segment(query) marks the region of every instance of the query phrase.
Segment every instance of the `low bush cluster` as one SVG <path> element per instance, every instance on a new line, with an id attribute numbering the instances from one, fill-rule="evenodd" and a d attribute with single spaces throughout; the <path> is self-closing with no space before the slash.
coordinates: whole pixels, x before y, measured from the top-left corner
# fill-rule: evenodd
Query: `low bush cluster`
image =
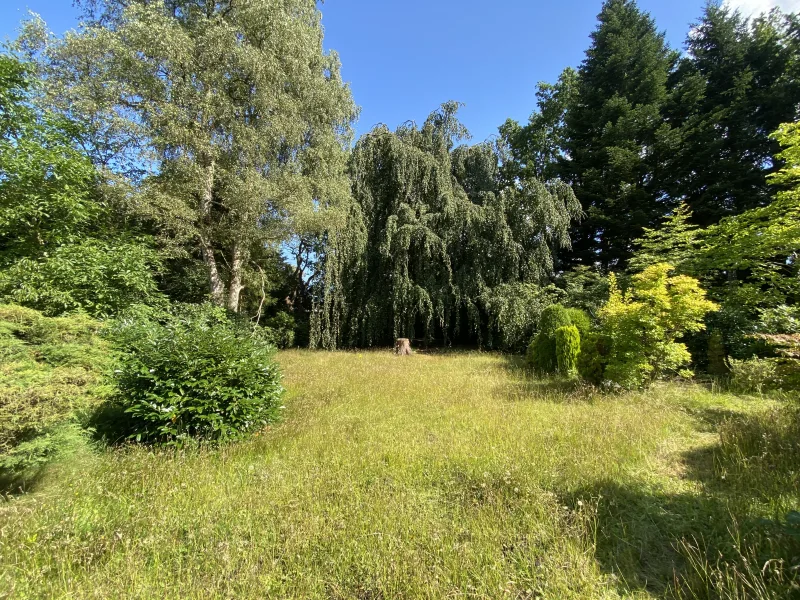
<path id="1" fill-rule="evenodd" d="M 641 387 L 665 375 L 692 375 L 687 368 L 692 358 L 685 344 L 678 341 L 684 334 L 703 330 L 705 326 L 703 319 L 707 313 L 716 310 L 717 305 L 707 299 L 697 280 L 689 276 L 672 275 L 673 267 L 667 264 L 656 264 L 634 276 L 627 291 L 620 290 L 614 275 L 609 276 L 610 298 L 600 311 L 601 331 L 609 345 L 605 356 L 587 345 L 589 352 L 583 362 L 583 370 L 590 381 L 607 381 L 617 386 L 628 389 Z"/>
<path id="2" fill-rule="evenodd" d="M 569 375 L 575 372 L 581 345 L 580 338 L 589 334 L 591 323 L 589 316 L 580 309 L 566 308 L 558 304 L 547 306 L 543 311 L 540 318 L 539 331 L 529 345 L 526 357 L 526 364 L 538 373 L 547 374 L 558 372 Z"/>
<path id="3" fill-rule="evenodd" d="M 119 354 L 118 363 L 114 372 L 119 395 L 117 402 L 130 418 L 128 437 L 137 441 L 181 446 L 191 439 L 206 440 L 231 440 L 262 427 L 278 417 L 282 392 L 280 372 L 273 359 L 274 347 L 264 338 L 229 318 L 224 309 L 205 305 L 178 307 L 167 313 L 144 308 L 134 309 L 118 319 L 109 332 L 109 337 Z"/>
<path id="4" fill-rule="evenodd" d="M 727 359 L 730 373 L 730 382 L 733 389 L 740 392 L 761 394 L 772 391 L 790 391 L 800 389 L 800 361 L 792 359 L 772 357 L 767 358 L 754 357 L 745 360 Z"/>
<path id="5" fill-rule="evenodd" d="M 50 318 L 34 310 L 13 305 L 0 305 L 0 477 L 6 484 L 31 474 L 40 466 L 64 449 L 79 436 L 80 427 L 90 412 L 108 397 L 111 388 L 104 383 L 103 372 L 110 365 L 108 345 L 98 336 L 99 323 L 84 315 Z"/>

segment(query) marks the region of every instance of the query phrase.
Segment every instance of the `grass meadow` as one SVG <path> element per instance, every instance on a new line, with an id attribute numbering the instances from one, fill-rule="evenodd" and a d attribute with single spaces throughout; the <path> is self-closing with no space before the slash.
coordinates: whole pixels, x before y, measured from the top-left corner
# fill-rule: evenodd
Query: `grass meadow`
<path id="1" fill-rule="evenodd" d="M 782 519 L 799 504 L 795 445 L 788 439 L 777 400 L 732 395 L 689 384 L 662 384 L 645 392 L 605 396 L 573 383 L 531 379 L 513 358 L 483 353 L 418 354 L 403 359 L 384 352 L 342 353 L 287 351 L 279 354 L 286 389 L 284 420 L 243 443 L 177 452 L 136 447 L 83 449 L 48 468 L 28 492 L 0 502 L 0 598 L 312 598 L 373 600 L 395 598 L 772 598 L 798 590 L 791 580 L 791 533 Z M 783 453 L 777 463 L 764 452 L 765 443 Z"/>

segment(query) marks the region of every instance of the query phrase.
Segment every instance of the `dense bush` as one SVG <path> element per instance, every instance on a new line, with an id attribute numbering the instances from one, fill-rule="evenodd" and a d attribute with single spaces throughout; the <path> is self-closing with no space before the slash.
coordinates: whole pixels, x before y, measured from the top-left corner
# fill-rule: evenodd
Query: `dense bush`
<path id="1" fill-rule="evenodd" d="M 0 305 L 0 452 L 0 478 L 7 482 L 32 471 L 56 455 L 79 436 L 79 425 L 92 409 L 100 404 L 110 391 L 103 383 L 103 371 L 109 366 L 109 348 L 97 335 L 99 324 L 84 315 L 56 318 L 49 318 L 34 310 L 13 305 Z"/>
<path id="2" fill-rule="evenodd" d="M 685 344 L 675 341 L 686 333 L 699 331 L 705 328 L 703 320 L 708 312 L 716 310 L 717 306 L 707 299 L 697 280 L 687 276 L 669 276 L 674 268 L 666 264 L 658 264 L 647 268 L 633 277 L 630 289 L 625 294 L 618 288 L 614 274 L 610 275 L 610 298 L 600 312 L 602 330 L 611 340 L 611 350 L 604 374 L 604 378 L 624 388 L 640 387 L 666 374 L 691 375 L 687 369 L 691 356 Z"/>
<path id="3" fill-rule="evenodd" d="M 781 373 L 778 359 L 754 357 L 746 360 L 729 359 L 728 363 L 731 377 L 731 383 L 734 388 L 742 392 L 759 394 L 771 390 L 780 389 L 782 386 Z"/>
<path id="4" fill-rule="evenodd" d="M 554 304 L 547 307 L 542 311 L 539 323 L 539 331 L 530 344 L 526 356 L 526 361 L 529 367 L 540 373 L 546 374 L 553 373 L 560 369 L 557 354 L 556 332 L 561 328 L 573 326 L 578 330 L 579 336 L 588 335 L 591 329 L 591 322 L 589 317 L 582 309 L 568 308 L 558 304 Z M 577 351 L 580 351 L 580 342 L 578 342 Z"/>
<path id="5" fill-rule="evenodd" d="M 96 317 L 112 315 L 135 303 L 155 302 L 161 299 L 152 273 L 159 261 L 154 251 L 139 242 L 104 242 L 97 240 L 86 240 L 80 243 L 61 246 L 46 256 L 20 259 L 0 273 L 0 295 L 9 301 L 31 307 L 50 315 L 56 315 L 81 309 Z"/>
<path id="6" fill-rule="evenodd" d="M 570 315 L 567 309 L 563 306 L 559 304 L 554 304 L 545 308 L 541 314 L 539 328 L 539 332 L 543 333 L 549 337 L 554 337 L 556 330 L 562 327 L 571 325 Z"/>
<path id="7" fill-rule="evenodd" d="M 526 362 L 535 372 L 545 374 L 554 372 L 557 368 L 555 338 L 540 332 L 534 338 L 528 348 L 526 355 Z"/>
<path id="8" fill-rule="evenodd" d="M 285 312 L 281 312 L 266 321 L 262 334 L 265 340 L 266 340 L 279 349 L 285 349 L 293 346 L 295 342 L 295 335 L 296 323 L 293 316 Z"/>
<path id="9" fill-rule="evenodd" d="M 746 360 L 729 359 L 729 365 L 731 376 L 731 381 L 734 387 L 743 392 L 747 392 L 762 393 L 766 389 L 775 385 L 777 374 L 777 364 L 770 360 L 756 357 Z"/>
<path id="10" fill-rule="evenodd" d="M 587 336 L 591 331 L 591 319 L 585 311 L 577 308 L 567 308 L 566 311 L 571 325 L 577 328 L 581 337 Z"/>
<path id="11" fill-rule="evenodd" d="M 557 365 L 559 373 L 567 376 L 571 375 L 576 371 L 577 361 L 580 351 L 580 334 L 578 328 L 573 325 L 558 328 L 555 334 Z"/>
<path id="12" fill-rule="evenodd" d="M 183 306 L 164 314 L 145 309 L 134 310 L 119 319 L 110 331 L 110 337 L 120 354 L 116 374 L 120 405 L 131 418 L 129 437 L 134 440 L 182 446 L 188 439 L 223 440 L 237 438 L 277 419 L 282 390 L 278 368 L 273 359 L 274 349 L 272 345 L 231 320 L 223 309 L 207 305 L 198 307 Z"/>
<path id="13" fill-rule="evenodd" d="M 595 385 L 599 385 L 604 381 L 605 367 L 607 363 L 611 345 L 611 341 L 608 337 L 598 333 L 591 333 L 581 339 L 581 347 L 577 362 L 577 369 L 580 376 L 585 380 Z"/>

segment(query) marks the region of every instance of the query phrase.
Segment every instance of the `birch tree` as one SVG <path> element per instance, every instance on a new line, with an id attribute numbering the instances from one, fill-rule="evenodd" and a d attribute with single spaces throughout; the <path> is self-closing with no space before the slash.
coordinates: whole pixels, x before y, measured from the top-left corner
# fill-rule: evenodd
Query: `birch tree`
<path id="1" fill-rule="evenodd" d="M 44 73 L 52 102 L 86 127 L 85 146 L 96 163 L 136 183 L 134 208 L 157 222 L 160 230 L 175 240 L 188 241 L 192 253 L 202 260 L 207 270 L 210 299 L 237 312 L 252 256 L 260 245 L 276 245 L 294 235 L 315 234 L 335 226 L 349 198 L 345 156 L 356 111 L 349 88 L 341 80 L 338 56 L 324 51 L 320 13 L 314 0 L 83 0 L 86 21 L 80 30 L 50 43 L 44 55 Z"/>

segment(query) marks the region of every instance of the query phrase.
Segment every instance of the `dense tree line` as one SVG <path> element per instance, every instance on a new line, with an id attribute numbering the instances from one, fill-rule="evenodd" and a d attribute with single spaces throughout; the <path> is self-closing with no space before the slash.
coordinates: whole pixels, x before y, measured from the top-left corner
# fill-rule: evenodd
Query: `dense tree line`
<path id="1" fill-rule="evenodd" d="M 573 229 L 573 252 L 564 255 L 565 263 L 624 268 L 634 251 L 633 241 L 682 202 L 690 206 L 695 224 L 707 226 L 748 209 L 769 204 L 774 196 L 767 178 L 781 167 L 778 142 L 770 136 L 781 124 L 796 121 L 800 99 L 800 33 L 798 16 L 774 12 L 749 20 L 723 6 L 710 3 L 689 34 L 683 55 L 668 47 L 654 20 L 630 0 L 608 0 L 604 5 L 586 57 L 577 72 L 568 68 L 555 85 L 540 84 L 539 107 L 525 127 L 510 120 L 500 129 L 517 163 L 546 177 L 560 177 L 572 185 L 588 217 Z"/>
<path id="2" fill-rule="evenodd" d="M 681 271 L 700 277 L 722 309 L 715 317 L 728 330 L 749 331 L 764 311 L 797 305 L 797 235 L 792 225 L 794 180 L 777 174 L 791 164 L 792 130 L 800 105 L 800 17 L 776 11 L 749 20 L 719 4 L 710 3 L 688 35 L 684 52 L 669 47 L 654 20 L 631 0 L 606 0 L 582 64 L 538 88 L 536 109 L 527 123 L 505 122 L 494 141 L 470 144 L 455 102 L 445 103 L 422 124 L 408 123 L 393 131 L 380 126 L 353 143 L 352 126 L 358 111 L 340 75 L 337 55 L 323 51 L 320 9 L 315 1 L 82 0 L 83 25 L 63 38 L 51 37 L 40 20 L 29 21 L 0 63 L 2 195 L 0 210 L 0 291 L 4 298 L 54 314 L 78 309 L 109 316 L 134 303 L 211 302 L 256 323 L 296 330 L 298 342 L 326 348 L 384 345 L 401 336 L 444 345 L 467 344 L 519 350 L 531 340 L 543 308 L 558 301 L 596 315 L 608 292 L 605 273 L 639 272 L 666 256 Z"/>

